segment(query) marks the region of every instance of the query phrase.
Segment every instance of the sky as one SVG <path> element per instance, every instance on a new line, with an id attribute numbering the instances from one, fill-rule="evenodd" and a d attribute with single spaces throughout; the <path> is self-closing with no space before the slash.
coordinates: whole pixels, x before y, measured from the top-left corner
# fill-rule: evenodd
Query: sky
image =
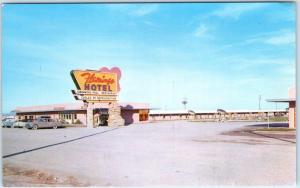
<path id="1" fill-rule="evenodd" d="M 184 108 L 182 100 L 187 99 L 187 108 L 194 110 L 215 110 L 219 107 L 226 110 L 257 109 L 261 95 L 261 109 L 276 109 L 275 104 L 266 102 L 265 99 L 288 98 L 288 88 L 295 85 L 295 3 L 276 3 L 173 3 L 107 4 L 5 4 L 2 8 L 2 56 L 2 112 L 9 112 L 19 106 L 29 106 L 76 102 L 71 92 L 75 87 L 70 75 L 70 71 L 76 69 L 90 69 L 97 70 L 104 66 L 109 68 L 117 66 L 122 70 L 122 76 L 120 81 L 121 89 L 119 96 L 120 102 L 142 102 L 149 103 L 151 108 L 158 108 L 164 110 L 179 110 Z M 281 109 L 287 108 L 287 104 L 278 104 L 276 108 Z"/>

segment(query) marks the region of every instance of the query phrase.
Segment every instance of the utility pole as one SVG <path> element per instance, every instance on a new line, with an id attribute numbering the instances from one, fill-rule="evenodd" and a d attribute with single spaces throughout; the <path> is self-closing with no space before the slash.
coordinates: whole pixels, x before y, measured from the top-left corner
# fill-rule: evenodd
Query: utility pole
<path id="1" fill-rule="evenodd" d="M 188 102 L 187 103 L 187 98 L 185 98 L 187 97 L 183 98 L 182 104 L 184 105 L 184 109 L 186 110 L 186 105 Z"/>
<path id="2" fill-rule="evenodd" d="M 171 100 L 173 101 L 171 101 L 172 105 L 175 105 L 174 100 L 175 84 L 175 80 L 173 80 L 172 83 L 172 96 Z"/>
<path id="3" fill-rule="evenodd" d="M 259 110 L 261 110 L 261 95 L 259 95 Z"/>

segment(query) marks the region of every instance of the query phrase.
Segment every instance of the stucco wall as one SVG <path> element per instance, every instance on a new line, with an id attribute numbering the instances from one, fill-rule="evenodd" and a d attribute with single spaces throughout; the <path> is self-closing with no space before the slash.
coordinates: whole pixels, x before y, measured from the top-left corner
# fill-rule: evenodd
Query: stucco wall
<path id="1" fill-rule="evenodd" d="M 295 102 L 290 102 L 289 105 L 289 128 L 296 128 L 296 113 Z"/>
<path id="2" fill-rule="evenodd" d="M 84 125 L 86 125 L 86 114 L 77 114 L 77 119 L 81 121 L 80 122 Z"/>
<path id="3" fill-rule="evenodd" d="M 292 128 L 296 128 L 296 103 L 294 100 L 293 102 L 289 102 L 289 127 Z M 294 99 L 296 98 L 296 89 L 295 87 L 291 87 L 288 92 L 289 98 Z"/>

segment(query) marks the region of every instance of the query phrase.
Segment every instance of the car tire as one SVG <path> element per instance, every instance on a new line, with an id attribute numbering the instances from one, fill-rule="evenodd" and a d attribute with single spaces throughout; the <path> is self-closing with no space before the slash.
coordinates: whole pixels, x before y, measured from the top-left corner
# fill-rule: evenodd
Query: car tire
<path id="1" fill-rule="evenodd" d="M 53 126 L 53 129 L 57 129 L 57 126 Z"/>
<path id="2" fill-rule="evenodd" d="M 37 130 L 38 127 L 35 123 L 32 128 L 33 130 Z"/>

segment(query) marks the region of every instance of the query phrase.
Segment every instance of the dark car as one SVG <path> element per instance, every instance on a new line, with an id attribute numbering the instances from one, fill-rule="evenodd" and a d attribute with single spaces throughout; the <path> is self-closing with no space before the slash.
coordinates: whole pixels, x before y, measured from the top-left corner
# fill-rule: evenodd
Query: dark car
<path id="1" fill-rule="evenodd" d="M 56 129 L 58 127 L 63 127 L 63 126 L 60 122 L 50 118 L 39 118 L 35 120 L 32 120 L 34 121 L 28 123 L 27 125 L 26 123 L 26 128 L 30 129 L 47 128 L 51 128 Z"/>

